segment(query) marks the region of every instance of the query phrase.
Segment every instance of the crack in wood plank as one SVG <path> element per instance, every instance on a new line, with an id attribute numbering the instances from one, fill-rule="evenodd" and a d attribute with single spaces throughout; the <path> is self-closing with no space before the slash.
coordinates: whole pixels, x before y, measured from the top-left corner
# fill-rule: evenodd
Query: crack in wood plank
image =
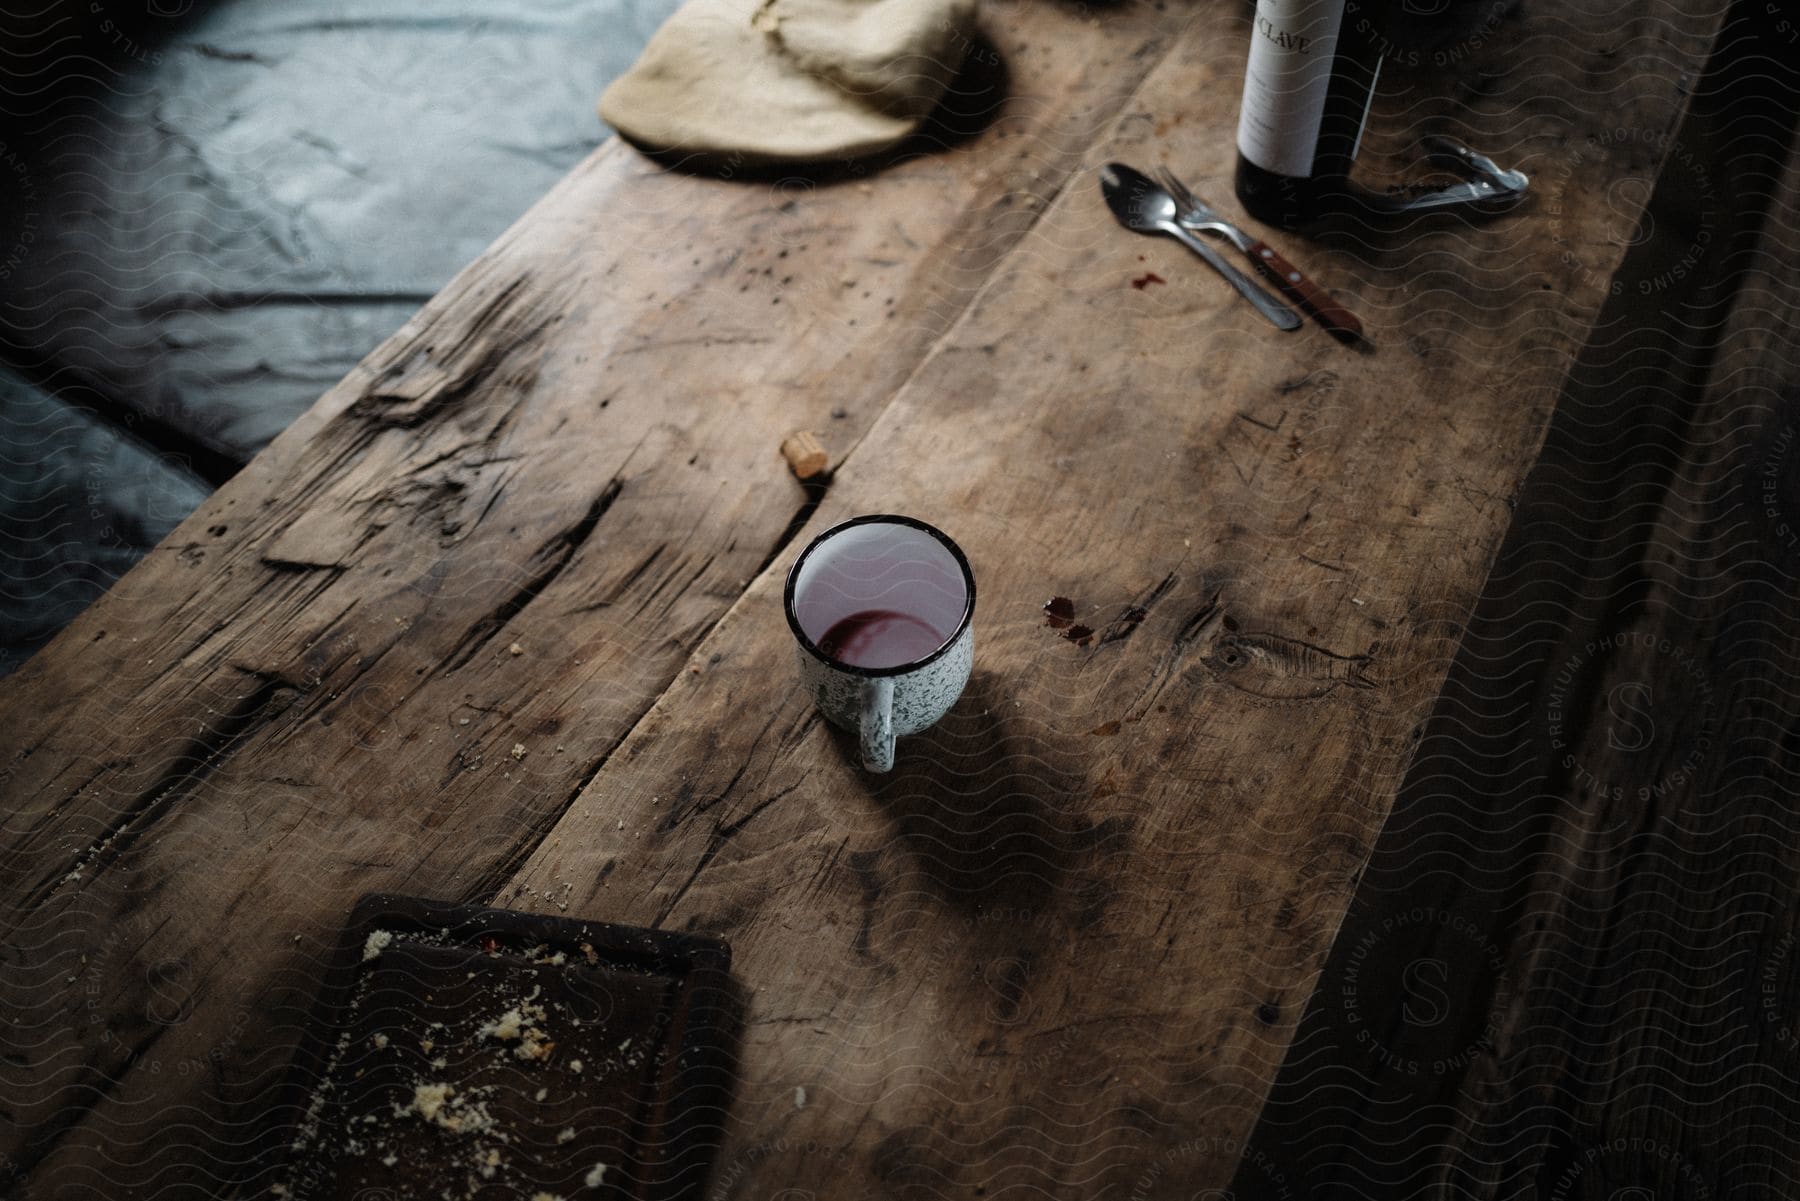
<path id="1" fill-rule="evenodd" d="M 19 908 L 27 913 L 44 903 L 60 889 L 115 862 L 158 817 L 203 784 L 259 726 L 285 711 L 303 693 L 283 678 L 258 675 L 256 685 L 184 743 L 161 770 L 116 815 L 97 838 L 75 855 L 64 874 L 43 876 L 23 894 Z"/>
<path id="2" fill-rule="evenodd" d="M 530 558 L 536 563 L 529 577 L 494 609 L 475 623 L 444 657 L 442 671 L 449 675 L 464 666 L 553 582 L 567 567 L 623 491 L 625 482 L 615 476 L 594 499 L 580 518 L 539 547 Z"/>
<path id="3" fill-rule="evenodd" d="M 692 871 L 669 897 L 651 924 L 651 928 L 661 928 L 668 917 L 724 846 L 757 816 L 798 789 L 806 778 L 803 774 L 801 779 L 778 790 L 754 805 L 745 814 L 730 822 L 716 822 Z"/>

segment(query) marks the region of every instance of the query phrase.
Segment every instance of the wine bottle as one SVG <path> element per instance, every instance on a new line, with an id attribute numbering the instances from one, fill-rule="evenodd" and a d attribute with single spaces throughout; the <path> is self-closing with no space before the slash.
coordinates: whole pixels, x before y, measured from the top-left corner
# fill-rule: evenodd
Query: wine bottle
<path id="1" fill-rule="evenodd" d="M 1247 212 L 1258 219 L 1284 229 L 1297 229 L 1348 205 L 1355 194 L 1349 181 L 1382 62 L 1373 42 L 1346 19 L 1346 0 L 1257 0 L 1237 133 L 1236 191 Z"/>

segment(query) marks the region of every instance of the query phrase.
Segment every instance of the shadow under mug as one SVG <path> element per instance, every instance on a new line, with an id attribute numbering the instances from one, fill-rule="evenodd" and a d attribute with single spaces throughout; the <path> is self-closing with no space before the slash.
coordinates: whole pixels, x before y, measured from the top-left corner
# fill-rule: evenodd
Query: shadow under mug
<path id="1" fill-rule="evenodd" d="M 923 521 L 895 514 L 870 514 L 849 519 L 819 534 L 801 553 L 788 573 L 784 594 L 786 619 L 797 641 L 802 679 L 824 716 L 858 736 L 863 764 L 871 772 L 886 772 L 893 767 L 896 736 L 927 729 L 953 706 L 968 680 L 972 664 L 975 582 L 965 554 L 947 535 Z"/>

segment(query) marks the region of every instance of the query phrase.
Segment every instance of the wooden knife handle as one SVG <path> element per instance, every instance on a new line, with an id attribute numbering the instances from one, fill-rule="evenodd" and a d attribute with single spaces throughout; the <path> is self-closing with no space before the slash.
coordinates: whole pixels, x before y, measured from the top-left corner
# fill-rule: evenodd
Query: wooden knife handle
<path id="1" fill-rule="evenodd" d="M 1255 240 L 1248 248 L 1248 252 L 1257 266 L 1289 297 L 1310 312 L 1326 330 L 1341 341 L 1352 342 L 1361 340 L 1363 336 L 1361 322 L 1329 294 L 1305 276 L 1266 242 Z"/>

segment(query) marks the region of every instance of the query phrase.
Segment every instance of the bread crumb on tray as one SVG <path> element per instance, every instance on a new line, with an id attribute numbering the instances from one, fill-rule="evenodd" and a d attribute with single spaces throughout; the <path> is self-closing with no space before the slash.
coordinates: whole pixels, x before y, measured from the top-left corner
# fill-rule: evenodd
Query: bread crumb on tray
<path id="1" fill-rule="evenodd" d="M 455 1133 L 472 1132 L 485 1132 L 495 1125 L 484 1104 L 467 1101 L 451 1084 L 434 1083 L 416 1085 L 411 1105 L 399 1110 L 395 1116 L 405 1116 L 415 1113 L 425 1121 Z"/>

